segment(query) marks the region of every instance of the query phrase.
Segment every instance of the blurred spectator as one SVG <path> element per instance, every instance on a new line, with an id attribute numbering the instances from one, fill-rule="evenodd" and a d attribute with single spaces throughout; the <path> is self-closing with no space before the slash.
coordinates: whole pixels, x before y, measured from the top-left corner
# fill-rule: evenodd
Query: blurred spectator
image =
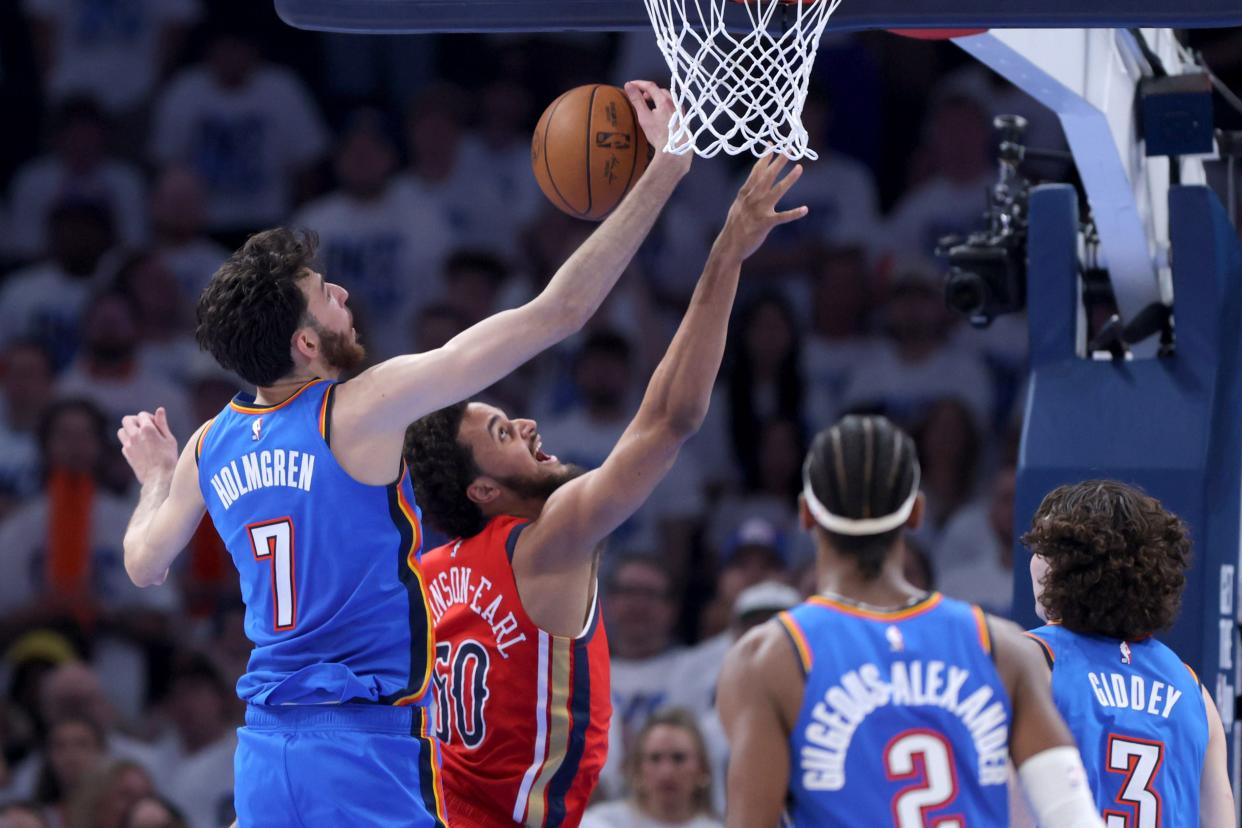
<path id="1" fill-rule="evenodd" d="M 129 716 L 135 714 L 145 692 L 145 663 L 141 646 L 163 640 L 168 631 L 163 613 L 177 609 L 178 596 L 173 589 L 140 589 L 132 584 L 124 568 L 122 542 L 131 511 L 130 504 L 100 486 L 100 475 L 107 449 L 107 427 L 98 409 L 87 401 L 69 399 L 56 402 L 46 412 L 38 434 L 44 477 L 43 491 L 20 506 L 0 526 L 0 608 L 0 629 L 27 629 L 43 623 L 70 622 L 92 638 L 95 663 L 109 676 L 107 688 L 113 699 Z"/>
<path id="2" fill-rule="evenodd" d="M 632 399 L 635 366 L 631 345 L 616 332 L 598 331 L 589 336 L 578 357 L 573 376 L 581 402 L 560 416 L 546 419 L 541 430 L 546 446 L 563 461 L 591 469 L 599 467 L 613 450 L 633 416 L 636 405 Z M 609 537 L 610 548 L 615 550 L 662 549 L 672 557 L 669 562 L 679 576 L 684 570 L 689 541 L 689 526 L 703 509 L 700 478 L 693 457 L 682 454 L 646 504 Z"/>
<path id="3" fill-rule="evenodd" d="M 959 400 L 949 398 L 936 401 L 930 405 L 923 421 L 913 432 L 921 464 L 921 487 L 927 502 L 924 524 L 914 536 L 927 540 L 934 537 L 950 518 L 973 495 L 980 458 L 982 438 L 975 420 L 968 408 Z"/>
<path id="4" fill-rule="evenodd" d="M 452 252 L 444 266 L 443 282 L 446 301 L 464 317 L 468 326 L 474 324 L 498 311 L 497 303 L 501 290 L 510 275 L 503 261 L 487 252 L 464 249 Z"/>
<path id="5" fill-rule="evenodd" d="M 78 341 L 79 321 L 94 283 L 98 282 L 102 263 L 115 240 L 111 218 L 105 207 L 95 202 L 71 200 L 58 203 L 48 216 L 49 236 L 49 258 L 11 274 L 0 289 L 0 342 L 23 338 L 33 339 L 48 349 L 58 370 L 66 365 L 74 355 Z"/>
<path id="6" fill-rule="evenodd" d="M 233 756 L 237 745 L 236 724 L 232 719 L 231 690 L 215 664 L 203 654 L 188 653 L 173 661 L 168 694 L 162 705 L 173 729 L 157 746 L 159 787 L 180 809 L 189 828 L 217 828 L 233 821 Z"/>
<path id="7" fill-rule="evenodd" d="M 826 137 L 832 113 L 825 96 L 813 89 L 806 99 L 801 120 L 807 130 L 811 146 L 819 155 L 818 160 L 800 160 L 803 172 L 794 192 L 781 204 L 787 208 L 804 204 L 810 209 L 806 219 L 775 228 L 765 243 L 745 264 L 747 273 L 765 277 L 805 276 L 813 272 L 825 246 L 866 245 L 875 237 L 879 216 L 878 196 L 872 175 L 866 166 L 853 159 L 835 152 L 827 145 Z M 801 282 L 781 287 L 795 302 L 805 298 Z M 734 182 L 739 188 L 745 180 L 743 176 Z"/>
<path id="8" fill-rule="evenodd" d="M 956 321 L 945 306 L 939 277 L 921 264 L 905 265 L 897 272 L 889 298 L 879 312 L 885 337 L 860 356 L 843 394 L 843 405 L 847 411 L 867 410 L 882 414 L 909 429 L 914 429 L 933 401 L 955 397 L 966 405 L 978 428 L 991 422 L 994 396 L 990 375 L 980 358 L 975 353 L 951 346 L 950 335 Z"/>
<path id="9" fill-rule="evenodd" d="M 828 426 L 840 418 L 842 398 L 854 369 L 877 345 L 868 325 L 873 311 L 874 276 L 868 263 L 866 251 L 860 246 L 827 248 L 820 256 L 814 270 L 811 323 L 803 348 L 803 370 L 807 385 L 807 411 L 812 432 Z"/>
<path id="10" fill-rule="evenodd" d="M 668 826 L 684 826 L 688 828 L 721 828 L 722 824 L 715 816 L 713 808 L 712 775 L 703 738 L 692 714 L 679 708 L 656 713 L 641 730 L 626 758 L 626 773 L 631 794 L 626 799 L 595 806 L 587 811 L 581 823 L 584 828 L 664 828 Z"/>
<path id="11" fill-rule="evenodd" d="M 311 96 L 299 79 L 287 69 L 263 62 L 253 31 L 237 28 L 217 32 L 209 42 L 205 63 L 187 69 L 170 82 L 156 104 L 151 153 L 158 164 L 189 164 L 206 183 L 208 225 L 212 232 L 231 237 L 229 246 L 238 247 L 246 233 L 279 224 L 287 217 L 295 191 L 306 186 L 306 177 L 327 149 L 327 133 Z"/>
<path id="12" fill-rule="evenodd" d="M 36 803 L 25 801 L 16 801 L 0 806 L 0 828 L 50 828 Z"/>
<path id="13" fill-rule="evenodd" d="M 767 580 L 754 583 L 740 591 L 732 606 L 728 630 L 692 649 L 680 666 L 679 683 L 687 681 L 707 692 L 706 702 L 688 709 L 696 713 L 706 746 L 709 763 L 714 780 L 714 806 L 719 813 L 725 812 L 725 781 L 729 747 L 723 726 L 715 708 L 715 692 L 722 663 L 729 648 L 749 630 L 769 620 L 777 614 L 801 603 L 802 597 L 798 590 L 779 580 Z"/>
<path id="14" fill-rule="evenodd" d="M 785 580 L 789 577 L 791 552 L 795 539 L 788 530 L 762 516 L 751 516 L 740 521 L 722 545 L 720 555 L 720 568 L 716 582 L 715 594 L 711 602 L 704 610 L 700 625 L 701 636 L 717 638 L 727 634 L 726 630 L 740 594 L 750 587 L 763 582 Z"/>
<path id="15" fill-rule="evenodd" d="M 193 333 L 193 304 L 184 294 L 166 260 L 149 250 L 132 255 L 120 268 L 115 279 L 116 291 L 126 298 L 136 314 L 137 329 L 140 342 L 137 358 L 141 373 L 148 373 L 181 387 L 190 381 L 190 367 L 200 352 Z"/>
<path id="16" fill-rule="evenodd" d="M 50 355 L 41 345 L 33 341 L 17 340 L 0 352 L 0 429 L 0 522 L 18 501 L 35 493 L 39 486 L 39 455 L 36 434 L 43 411 L 52 399 L 53 373 Z"/>
<path id="17" fill-rule="evenodd" d="M 130 809 L 123 823 L 123 828 L 190 828 L 184 817 L 178 809 L 169 802 L 157 796 L 144 796 L 136 801 Z"/>
<path id="18" fill-rule="evenodd" d="M 34 790 L 34 799 L 42 808 L 45 819 L 54 826 L 69 826 L 69 802 L 84 781 L 105 758 L 105 737 L 103 731 L 91 720 L 83 716 L 70 715 L 62 718 L 49 727 L 42 753 L 43 758 Z"/>
<path id="19" fill-rule="evenodd" d="M 468 318 L 454 306 L 445 302 L 441 302 L 426 306 L 420 310 L 414 321 L 412 339 L 415 353 L 420 353 L 441 347 L 468 326 Z M 511 410 L 523 410 L 519 407 Z"/>
<path id="20" fill-rule="evenodd" d="M 205 236 L 207 192 L 203 180 L 188 166 L 173 165 L 166 168 L 159 177 L 152 192 L 150 208 L 155 250 L 172 270 L 184 296 L 193 304 L 211 277 L 231 252 Z"/>
<path id="21" fill-rule="evenodd" d="M 378 360 L 410 351 L 404 323 L 422 306 L 442 293 L 438 270 L 447 251 L 451 230 L 432 199 L 392 179 L 398 167 L 397 147 L 382 114 L 374 110 L 360 110 L 351 115 L 337 148 L 334 168 L 340 188 L 308 204 L 292 218 L 291 225 L 317 230 L 321 241 L 319 256 L 325 276 L 350 291 L 350 305 L 371 356 Z"/>
<path id="22" fill-rule="evenodd" d="M 967 234 L 982 227 L 988 192 L 995 178 L 991 155 L 991 138 L 987 106 L 972 97 L 950 93 L 935 101 L 925 123 L 922 145 L 915 161 L 914 186 L 895 206 L 885 229 L 885 240 L 890 249 L 899 255 L 931 256 L 942 236 Z"/>
<path id="23" fill-rule="evenodd" d="M 940 589 L 950 596 L 981 605 L 988 611 L 1001 616 L 1008 616 L 1012 609 L 1013 585 L 1013 568 L 1015 469 L 1009 465 L 997 472 L 985 495 L 957 512 L 947 525 L 935 550 L 936 565 L 940 573 L 938 580 Z"/>
<path id="24" fill-rule="evenodd" d="M 794 316 L 788 302 L 777 293 L 768 293 L 755 299 L 742 313 L 736 327 L 732 343 L 733 355 L 725 376 L 727 400 L 721 411 L 727 418 L 729 436 L 745 489 L 749 491 L 761 488 L 761 451 L 757 437 L 764 421 L 781 419 L 800 424 L 803 420 L 804 388 L 800 367 L 801 356 L 799 335 Z"/>
<path id="25" fill-rule="evenodd" d="M 82 346 L 79 356 L 58 381 L 57 390 L 59 396 L 85 398 L 100 408 L 110 426 L 119 428 L 122 417 L 140 410 L 154 411 L 163 405 L 173 434 L 180 439 L 186 439 L 192 430 L 188 400 L 183 390 L 166 379 L 140 359 L 141 334 L 137 307 L 129 295 L 113 290 L 96 296 L 85 313 L 82 324 Z"/>
<path id="26" fill-rule="evenodd" d="M 489 84 L 475 96 L 479 102 L 477 127 L 463 136 L 461 147 L 461 165 L 471 171 L 478 185 L 494 203 L 490 215 L 489 249 L 510 258 L 517 253 L 522 228 L 535 215 L 543 197 L 531 172 L 530 151 L 533 124 L 531 94 L 527 87 L 508 79 L 500 79 Z"/>
<path id="27" fill-rule="evenodd" d="M 55 101 L 75 93 L 86 92 L 98 98 L 111 112 L 129 112 L 144 103 L 161 75 L 175 60 L 188 27 L 195 22 L 201 12 L 198 0 L 127 0 L 124 4 L 107 0 L 23 0 L 24 7 L 31 19 L 36 53 L 48 95 Z"/>
<path id="28" fill-rule="evenodd" d="M 429 85 L 411 103 L 406 112 L 405 127 L 410 166 L 401 179 L 418 195 L 433 202 L 437 212 L 447 220 L 450 229 L 445 240 L 450 249 L 491 241 L 488 225 L 491 214 L 480 207 L 477 201 L 482 192 L 480 183 L 472 171 L 463 162 L 461 154 L 469 96 L 466 90 L 446 82 Z"/>
<path id="29" fill-rule="evenodd" d="M 109 154 L 109 124 L 106 116 L 91 98 L 75 97 L 66 101 L 55 116 L 53 152 L 28 161 L 17 172 L 12 184 L 9 204 L 11 219 L 7 243 L 12 254 L 21 259 L 35 259 L 48 253 L 48 216 L 55 205 L 67 199 L 91 201 L 106 209 L 121 241 L 128 245 L 139 245 L 146 237 L 146 217 L 144 184 L 139 169 Z"/>
<path id="30" fill-rule="evenodd" d="M 82 780 L 70 803 L 69 816 L 64 828 L 124 828 L 127 814 L 137 802 L 154 794 L 154 787 L 150 775 L 142 766 L 128 760 L 119 760 L 97 768 Z"/>

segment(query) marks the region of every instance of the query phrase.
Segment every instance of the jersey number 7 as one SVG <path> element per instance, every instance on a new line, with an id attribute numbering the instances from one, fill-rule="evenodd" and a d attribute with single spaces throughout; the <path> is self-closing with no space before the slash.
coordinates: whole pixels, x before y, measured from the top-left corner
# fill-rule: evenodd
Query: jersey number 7
<path id="1" fill-rule="evenodd" d="M 296 624 L 297 599 L 294 572 L 294 535 L 292 519 L 285 517 L 248 525 L 247 528 L 255 560 L 260 562 L 267 561 L 271 563 L 274 616 L 274 627 L 278 632 L 292 629 Z"/>

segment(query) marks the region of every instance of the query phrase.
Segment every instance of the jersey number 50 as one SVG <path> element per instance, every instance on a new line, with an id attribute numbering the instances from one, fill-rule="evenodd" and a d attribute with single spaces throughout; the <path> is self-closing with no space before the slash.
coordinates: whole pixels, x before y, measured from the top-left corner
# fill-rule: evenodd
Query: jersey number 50
<path id="1" fill-rule="evenodd" d="M 916 729 L 902 732 L 889 741 L 884 754 L 887 777 L 891 781 L 914 780 L 912 784 L 899 791 L 894 797 L 891 807 L 895 828 L 922 828 L 933 824 L 938 828 L 966 828 L 965 821 L 961 816 L 940 816 L 929 822 L 927 818 L 930 811 L 944 808 L 956 798 L 958 790 L 951 745 L 940 734 L 927 730 Z"/>
<path id="2" fill-rule="evenodd" d="M 436 692 L 436 726 L 438 740 L 445 743 L 452 743 L 454 732 L 462 745 L 470 749 L 477 748 L 484 740 L 486 733 L 484 709 L 489 692 L 487 681 L 489 658 L 487 649 L 477 641 L 467 639 L 458 644 L 454 654 L 452 643 L 442 642 L 436 644 L 436 664 L 433 676 Z"/>

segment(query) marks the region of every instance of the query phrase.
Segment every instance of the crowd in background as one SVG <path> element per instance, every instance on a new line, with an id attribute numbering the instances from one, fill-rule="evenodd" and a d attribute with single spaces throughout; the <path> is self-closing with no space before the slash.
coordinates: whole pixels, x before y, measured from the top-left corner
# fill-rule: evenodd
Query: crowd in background
<path id="1" fill-rule="evenodd" d="M 232 688 L 249 655 L 234 568 L 207 520 L 163 587 L 138 590 L 124 573 L 121 539 L 138 490 L 114 439 L 121 415 L 162 405 L 181 440 L 240 388 L 194 344 L 194 300 L 224 258 L 253 231 L 285 223 L 319 232 L 321 272 L 347 288 L 358 331 L 373 360 L 436 347 L 476 320 L 532 297 L 594 227 L 558 213 L 540 194 L 529 169 L 529 133 L 544 104 L 575 84 L 645 77 L 666 83 L 667 72 L 649 34 L 365 38 L 297 32 L 276 21 L 268 3 L 206 3 L 201 0 L 26 0 L 0 11 L 0 105 L 10 114 L 0 146 L 0 746 L 0 825 L 56 828 L 229 825 L 233 750 L 241 710 Z M 589 826 L 711 825 L 722 804 L 723 736 L 713 711 L 714 679 L 724 652 L 737 634 L 813 590 L 812 545 L 796 519 L 802 459 L 810 436 L 846 411 L 882 412 L 912 433 L 919 447 L 929 517 L 906 551 L 912 581 L 1008 614 L 1011 594 L 1012 501 L 1027 339 L 1021 317 L 1006 317 L 984 333 L 967 328 L 944 308 L 938 238 L 979 229 L 995 170 L 991 116 L 1015 111 L 1030 119 L 1032 145 L 1063 147 L 1056 119 L 946 45 L 871 33 L 825 37 L 804 118 L 819 154 L 794 191 L 811 215 L 774 233 L 745 269 L 728 351 L 707 422 L 648 505 L 610 539 L 600 588 L 614 658 L 612 755 Z M 601 463 L 625 427 L 686 303 L 730 199 L 747 171 L 746 159 L 698 159 L 613 295 L 587 329 L 483 394 L 513 416 L 534 416 L 548 451 L 587 468 Z"/>

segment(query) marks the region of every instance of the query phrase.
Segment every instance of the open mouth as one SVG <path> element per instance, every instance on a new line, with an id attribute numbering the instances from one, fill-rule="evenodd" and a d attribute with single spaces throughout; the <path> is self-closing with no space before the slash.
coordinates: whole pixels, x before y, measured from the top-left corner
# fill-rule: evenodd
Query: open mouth
<path id="1" fill-rule="evenodd" d="M 556 456 L 544 453 L 541 449 L 542 445 L 542 438 L 536 437 L 533 453 L 537 462 L 541 464 L 558 462 Z"/>

